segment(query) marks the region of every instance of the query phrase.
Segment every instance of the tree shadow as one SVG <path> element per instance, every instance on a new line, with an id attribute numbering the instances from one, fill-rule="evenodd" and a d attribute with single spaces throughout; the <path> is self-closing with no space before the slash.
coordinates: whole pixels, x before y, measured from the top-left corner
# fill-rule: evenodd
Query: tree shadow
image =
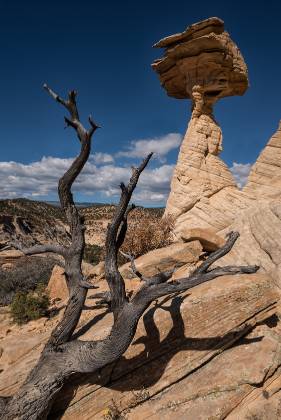
<path id="1" fill-rule="evenodd" d="M 227 345 L 228 348 L 232 346 L 243 345 L 262 340 L 263 336 L 250 339 L 241 337 L 248 333 L 252 328 L 247 326 L 242 330 L 231 332 L 223 336 L 218 336 L 202 338 L 185 336 L 185 325 L 180 311 L 181 305 L 185 297 L 177 296 L 172 299 L 169 297 L 164 298 L 160 304 L 155 304 L 144 314 L 143 319 L 146 334 L 138 338 L 132 342 L 131 346 L 142 344 L 144 345 L 144 349 L 134 357 L 128 360 L 124 355 L 115 363 L 107 366 L 100 371 L 93 374 L 76 375 L 71 379 L 71 383 L 65 385 L 56 401 L 48 418 L 49 420 L 60 419 L 75 395 L 77 388 L 82 385 L 95 385 L 105 387 L 124 392 L 127 391 L 142 391 L 158 382 L 162 376 L 170 360 L 180 351 L 193 350 L 199 351 L 221 349 Z M 154 320 L 154 315 L 157 309 L 165 310 L 170 313 L 172 321 L 172 326 L 165 338 L 161 340 L 160 332 Z M 167 306 L 165 304 L 169 302 Z"/>
<path id="2" fill-rule="evenodd" d="M 108 307 L 107 307 L 104 312 L 99 313 L 90 320 L 75 333 L 73 334 L 72 339 L 73 340 L 77 339 L 83 335 L 93 326 L 103 319 L 106 315 L 110 313 L 110 311 Z M 90 308 L 88 307 L 84 309 L 99 309 L 100 307 L 96 305 L 93 307 Z"/>

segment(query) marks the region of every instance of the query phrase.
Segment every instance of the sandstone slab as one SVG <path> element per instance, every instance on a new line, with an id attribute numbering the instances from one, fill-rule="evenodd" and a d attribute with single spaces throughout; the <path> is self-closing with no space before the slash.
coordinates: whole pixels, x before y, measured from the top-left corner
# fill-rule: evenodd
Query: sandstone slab
<path id="1" fill-rule="evenodd" d="M 17 260 L 22 257 L 24 257 L 24 255 L 21 251 L 15 250 L 7 250 L 5 251 L 1 251 L 0 254 L 0 267 L 6 264 L 11 264 L 15 262 Z"/>
<path id="2" fill-rule="evenodd" d="M 225 239 L 217 234 L 214 230 L 210 229 L 196 228 L 187 229 L 183 229 L 181 232 L 181 238 L 184 242 L 188 242 L 196 240 L 198 240 L 201 244 L 204 251 L 214 251 L 221 247 L 225 244 Z"/>
<path id="3" fill-rule="evenodd" d="M 69 297 L 69 293 L 65 278 L 64 269 L 64 268 L 57 265 L 53 267 L 52 273 L 50 279 L 48 283 L 47 290 L 51 301 L 56 300 L 66 301 Z"/>
<path id="4" fill-rule="evenodd" d="M 242 95 L 248 87 L 247 67 L 239 50 L 230 37 L 228 33 L 224 31 L 224 22 L 217 17 L 213 17 L 194 24 L 188 27 L 184 32 L 166 37 L 154 45 L 154 47 L 165 48 L 165 54 L 163 58 L 155 60 L 151 67 L 159 74 L 161 83 L 169 95 L 178 98 L 192 98 L 192 89 L 194 85 L 203 85 L 206 93 L 211 96 L 221 97 L 233 95 Z"/>
<path id="5" fill-rule="evenodd" d="M 241 213 L 237 219 L 226 229 L 220 232 L 223 235 L 230 231 L 234 230 L 239 232 L 240 236 L 232 250 L 219 261 L 219 265 L 228 265 L 236 264 L 241 265 L 256 264 L 260 266 L 262 271 L 271 275 L 274 279 L 277 285 L 281 288 L 281 273 L 280 269 L 281 255 L 281 245 L 280 241 L 281 223 L 281 201 L 277 200 L 273 201 L 264 200 L 258 202 L 253 206 Z"/>
<path id="6" fill-rule="evenodd" d="M 239 409 L 239 416 L 227 415 L 233 410 L 251 393 L 260 389 L 261 386 L 281 364 L 281 337 L 271 332 L 269 326 L 263 325 L 257 327 L 249 334 L 237 342 L 234 346 L 220 354 L 200 369 L 165 390 L 129 412 L 128 419 L 140 420 L 144 418 L 159 419 L 183 418 L 187 420 L 234 419 L 240 420 L 248 418 L 249 411 L 245 409 L 245 413 L 242 417 Z M 268 419 L 271 417 L 257 417 Z"/>
<path id="7" fill-rule="evenodd" d="M 106 368 L 100 377 L 91 374 L 88 378 L 77 378 L 76 383 L 67 386 L 54 407 L 53 413 L 54 419 L 58 414 L 67 419 L 101 419 L 105 410 L 114 402 L 121 413 L 157 395 L 173 384 L 187 377 L 192 378 L 193 373 L 227 348 L 242 337 L 257 323 L 273 314 L 276 310 L 276 302 L 279 298 L 279 294 L 274 288 L 269 277 L 258 274 L 251 276 L 224 277 L 194 288 L 189 298 L 164 299 L 161 305 L 152 305 L 139 324 L 135 340 L 121 359 L 113 366 Z M 268 369 L 273 359 L 273 351 L 270 350 L 264 364 Z M 263 380 L 263 364 L 255 373 L 258 380 Z M 274 345 L 269 342 L 265 347 L 273 349 Z M 257 365 L 262 361 L 258 358 Z"/>
<path id="8" fill-rule="evenodd" d="M 148 277 L 156 275 L 160 271 L 167 271 L 173 269 L 174 267 L 186 264 L 193 264 L 198 261 L 202 251 L 202 247 L 199 241 L 194 241 L 187 243 L 175 243 L 163 248 L 161 248 L 151 251 L 144 255 L 139 257 L 134 261 L 137 268 L 143 275 Z M 133 278 L 134 276 L 130 268 L 130 262 L 120 267 L 120 273 L 126 278 Z"/>

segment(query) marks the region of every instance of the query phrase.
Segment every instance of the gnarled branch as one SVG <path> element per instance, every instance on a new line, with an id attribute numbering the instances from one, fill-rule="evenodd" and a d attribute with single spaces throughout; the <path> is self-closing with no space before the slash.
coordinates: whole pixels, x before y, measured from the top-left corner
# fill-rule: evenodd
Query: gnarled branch
<path id="1" fill-rule="evenodd" d="M 75 180 L 82 170 L 89 157 L 91 149 L 91 142 L 92 136 L 98 126 L 93 120 L 91 116 L 89 118 L 90 128 L 87 130 L 80 121 L 76 99 L 77 91 L 70 91 L 66 100 L 61 97 L 45 84 L 44 88 L 50 95 L 54 99 L 65 107 L 69 113 L 70 117 L 65 117 L 66 123 L 74 128 L 80 143 L 80 153 L 74 160 L 68 169 L 61 178 L 58 185 L 58 192 L 61 205 L 70 226 L 71 240 L 71 244 L 65 254 L 65 272 L 67 284 L 70 294 L 70 298 L 68 303 L 62 320 L 53 332 L 48 343 L 49 346 L 56 346 L 69 340 L 79 320 L 86 296 L 88 288 L 94 287 L 84 279 L 81 268 L 82 259 L 85 245 L 83 219 L 80 215 L 74 203 L 71 188 Z"/>
<path id="2" fill-rule="evenodd" d="M 55 244 L 41 244 L 35 245 L 31 247 L 26 248 L 22 246 L 22 244 L 18 241 L 11 241 L 8 245 L 22 252 L 26 255 L 33 255 L 45 253 L 55 253 L 64 256 L 66 252 L 66 248 L 64 246 Z"/>
<path id="3" fill-rule="evenodd" d="M 232 232 L 228 235 L 228 239 L 223 247 L 214 252 L 197 268 L 186 278 L 177 279 L 177 281 L 165 283 L 165 277 L 168 281 L 168 276 L 163 277 L 163 282 L 147 282 L 139 291 L 132 300 L 139 304 L 141 302 L 145 303 L 169 294 L 185 291 L 198 285 L 205 282 L 224 275 L 247 274 L 255 273 L 259 268 L 259 266 L 235 266 L 215 267 L 214 269 L 208 270 L 212 264 L 225 255 L 231 250 L 239 236 L 239 232 Z"/>
<path id="4" fill-rule="evenodd" d="M 106 250 L 105 267 L 105 275 L 111 294 L 111 305 L 115 320 L 117 317 L 119 312 L 124 304 L 127 300 L 124 281 L 118 270 L 117 259 L 118 250 L 122 244 L 125 230 L 126 233 L 127 217 L 127 210 L 131 197 L 136 186 L 140 175 L 147 165 L 152 156 L 151 152 L 142 162 L 139 167 L 132 169 L 132 175 L 127 186 L 122 183 L 120 186 L 121 190 L 121 197 L 111 224 L 108 225 L 106 240 L 105 245 Z M 119 233 L 119 228 L 122 223 L 121 231 Z"/>
<path id="5" fill-rule="evenodd" d="M 146 279 L 136 268 L 133 258 L 130 257 L 133 271 L 144 281 L 139 291 L 132 297 L 126 295 L 124 281 L 117 267 L 117 255 L 126 235 L 130 200 L 140 175 L 147 165 L 152 155 L 148 155 L 138 168 L 132 168 L 132 174 L 128 185 L 121 183 L 121 197 L 111 223 L 108 227 L 106 241 L 105 275 L 110 291 L 95 294 L 94 298 L 99 298 L 109 305 L 115 316 L 111 331 L 105 339 L 97 341 L 78 341 L 73 335 L 81 314 L 85 301 L 87 290 L 91 285 L 84 279 L 81 268 L 82 257 L 85 244 L 83 221 L 73 201 L 71 189 L 73 183 L 83 168 L 90 154 L 92 135 L 98 126 L 89 118 L 90 127 L 87 131 L 80 121 L 76 100 L 76 91 L 71 91 L 66 100 L 62 98 L 46 85 L 43 85 L 51 97 L 66 108 L 70 116 L 65 119 L 66 123 L 76 131 L 80 144 L 80 153 L 60 180 L 58 190 L 61 204 L 70 225 L 71 243 L 69 247 L 63 249 L 65 261 L 65 271 L 70 297 L 61 321 L 57 325 L 44 349 L 38 362 L 14 397 L 6 403 L 2 402 L 2 409 L 5 420 L 19 419 L 24 420 L 38 420 L 46 419 L 55 398 L 64 385 L 74 373 L 93 372 L 119 359 L 133 340 L 139 320 L 152 301 L 160 297 L 182 292 L 207 281 L 223 275 L 233 275 L 239 273 L 253 273 L 258 270 L 258 266 L 239 267 L 231 266 L 210 268 L 212 264 L 230 251 L 239 235 L 235 233 L 230 234 L 226 244 L 220 249 L 211 254 L 189 277 L 175 281 L 171 281 L 173 270 Z M 49 250 L 57 249 L 50 245 Z"/>

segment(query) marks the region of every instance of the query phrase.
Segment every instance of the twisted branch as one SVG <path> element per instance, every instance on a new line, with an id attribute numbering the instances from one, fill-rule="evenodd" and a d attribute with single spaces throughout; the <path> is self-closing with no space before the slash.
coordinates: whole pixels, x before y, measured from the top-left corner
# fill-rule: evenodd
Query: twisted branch
<path id="1" fill-rule="evenodd" d="M 75 130 L 80 144 L 80 152 L 68 169 L 61 178 L 58 185 L 58 192 L 61 206 L 65 213 L 68 222 L 70 226 L 71 239 L 71 243 L 64 254 L 65 260 L 65 274 L 70 296 L 63 318 L 51 335 L 48 346 L 56 346 L 69 340 L 79 320 L 85 301 L 87 290 L 94 287 L 84 279 L 81 268 L 82 259 L 85 245 L 83 219 L 79 214 L 79 212 L 74 203 L 71 188 L 75 180 L 82 170 L 89 157 L 91 149 L 91 140 L 94 133 L 99 126 L 95 123 L 90 115 L 89 120 L 90 128 L 87 130 L 80 121 L 76 99 L 77 93 L 75 90 L 70 91 L 66 100 L 61 97 L 44 83 L 44 88 L 52 98 L 65 107 L 69 113 L 69 117 L 65 117 L 66 124 Z"/>
<path id="2" fill-rule="evenodd" d="M 109 288 L 107 292 L 97 293 L 94 297 L 109 305 L 115 316 L 111 331 L 105 339 L 97 341 L 80 341 L 74 338 L 73 334 L 81 315 L 88 288 L 92 286 L 83 276 L 81 269 L 82 257 L 85 245 L 83 221 L 73 201 L 71 189 L 73 183 L 83 168 L 90 154 L 92 135 L 98 127 L 89 116 L 90 127 L 87 131 L 80 121 L 76 100 L 76 91 L 70 91 L 66 100 L 62 98 L 46 85 L 44 87 L 51 97 L 66 108 L 70 116 L 65 118 L 66 124 L 74 129 L 80 142 L 80 152 L 69 168 L 59 181 L 58 191 L 61 204 L 70 226 L 71 243 L 68 249 L 50 245 L 43 246 L 46 252 L 62 251 L 65 259 L 65 273 L 70 295 L 62 320 L 57 325 L 44 349 L 38 362 L 14 397 L 5 404 L 0 401 L 5 420 L 19 419 L 24 420 L 40 420 L 46 418 L 55 398 L 64 385 L 74 373 L 95 372 L 110 363 L 117 361 L 128 348 L 134 337 L 138 322 L 141 317 L 152 301 L 161 297 L 180 293 L 200 284 L 223 275 L 232 275 L 240 273 L 255 273 L 259 266 L 231 266 L 210 268 L 212 264 L 231 250 L 240 234 L 231 232 L 225 245 L 213 253 L 189 276 L 176 281 L 171 281 L 173 270 L 148 278 L 144 277 L 136 268 L 133 257 L 129 255 L 132 270 L 144 282 L 139 291 L 132 297 L 126 294 L 124 281 L 117 267 L 117 254 L 126 236 L 130 200 L 140 175 L 147 165 L 152 155 L 150 153 L 137 168 L 132 168 L 132 175 L 128 184 L 120 184 L 121 196 L 112 221 L 107 230 L 106 242 L 105 275 Z M 43 251 L 43 247 L 36 246 L 24 251 L 28 252 Z"/>
<path id="3" fill-rule="evenodd" d="M 18 241 L 13 241 L 9 242 L 9 247 L 12 247 L 22 252 L 26 255 L 33 255 L 45 253 L 55 253 L 62 256 L 65 256 L 66 250 L 65 246 L 54 244 L 41 244 L 35 245 L 31 247 L 26 248 L 22 246 L 22 244 Z"/>
<path id="4" fill-rule="evenodd" d="M 132 174 L 127 187 L 122 182 L 120 186 L 121 190 L 121 197 L 111 224 L 108 225 L 105 246 L 106 250 L 105 267 L 105 277 L 109 287 L 112 301 L 111 305 L 115 320 L 118 316 L 118 314 L 122 307 L 127 301 L 124 281 L 118 269 L 117 258 L 119 249 L 124 239 L 127 227 L 128 206 L 132 195 L 138 181 L 140 175 L 147 165 L 152 156 L 151 152 L 137 168 L 132 168 Z"/>

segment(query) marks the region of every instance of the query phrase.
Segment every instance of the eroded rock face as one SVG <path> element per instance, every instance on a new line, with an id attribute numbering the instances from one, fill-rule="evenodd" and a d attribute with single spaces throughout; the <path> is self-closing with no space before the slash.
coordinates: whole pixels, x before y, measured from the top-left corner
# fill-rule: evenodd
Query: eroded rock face
<path id="1" fill-rule="evenodd" d="M 171 185 L 171 191 L 166 206 L 165 214 L 172 214 L 176 219 L 176 226 L 178 217 L 192 209 L 198 202 L 210 197 L 219 191 L 227 187 L 237 190 L 235 181 L 230 171 L 226 165 L 218 156 L 222 148 L 222 134 L 219 126 L 211 115 L 203 114 L 195 117 L 193 111 L 193 115 L 182 143 L 179 154 L 177 163 L 173 175 Z"/>
<path id="2" fill-rule="evenodd" d="M 258 274 L 249 276 L 222 277 L 193 289 L 190 298 L 177 297 L 171 300 L 164 299 L 159 309 L 153 304 L 139 324 L 135 339 L 118 363 L 104 370 L 100 380 L 92 376 L 68 385 L 54 406 L 52 415 L 56 418 L 62 408 L 67 407 L 62 419 L 101 419 L 114 403 L 120 415 L 127 413 L 129 419 L 160 418 L 173 418 L 177 413 L 174 400 L 179 401 L 178 409 L 178 417 L 187 419 L 208 418 L 195 416 L 200 412 L 205 398 L 209 396 L 204 406 L 204 413 L 207 408 L 207 401 L 212 401 L 212 413 L 227 404 L 224 413 L 236 406 L 240 398 L 264 381 L 269 371 L 280 365 L 281 361 L 279 339 L 271 339 L 266 328 L 257 331 L 238 347 L 216 360 L 215 356 L 231 346 L 253 326 L 275 312 L 274 303 L 278 297 L 272 288 L 270 278 Z M 185 400 L 193 399 L 191 416 L 187 410 L 183 413 Z M 231 401 L 227 397 L 229 388 L 234 388 Z M 251 382 L 252 386 L 243 385 L 243 380 Z M 249 363 L 254 354 L 256 354 L 255 363 Z M 221 366 L 225 366 L 226 372 L 222 371 Z"/>
<path id="3" fill-rule="evenodd" d="M 217 17 L 213 17 L 187 27 L 184 32 L 167 37 L 155 44 L 154 47 L 165 48 L 165 54 L 163 58 L 156 60 L 152 65 L 153 69 L 159 74 L 161 83 L 169 95 L 178 98 L 192 98 L 192 92 L 195 85 L 201 86 L 204 90 L 205 96 L 218 98 L 226 96 L 241 95 L 245 92 L 248 86 L 247 67 L 239 50 L 226 31 L 224 31 L 224 22 Z"/>
<path id="4" fill-rule="evenodd" d="M 244 189 L 244 192 L 258 199 L 264 199 L 262 198 L 272 199 L 281 198 L 281 120 L 278 128 L 260 154 L 256 162 L 251 169 L 247 183 Z"/>
<path id="5" fill-rule="evenodd" d="M 260 154 L 256 162 L 252 168 L 246 185 L 242 191 L 236 188 L 231 186 L 223 188 L 209 197 L 202 196 L 190 210 L 184 212 L 177 217 L 174 233 L 177 239 L 181 238 L 183 232 L 188 228 L 214 229 L 217 232 L 221 231 L 234 223 L 233 227 L 238 228 L 239 218 L 247 218 L 244 214 L 262 212 L 266 203 L 281 201 L 281 123 L 279 127 Z M 274 224 L 274 217 L 270 218 L 266 216 L 263 220 L 263 223 Z M 278 229 L 271 233 L 278 241 Z M 244 224 L 240 227 L 244 232 Z M 174 194 L 172 191 L 170 197 Z"/>
<path id="6" fill-rule="evenodd" d="M 266 200 L 258 202 L 247 210 L 240 214 L 238 218 L 226 229 L 220 233 L 223 235 L 232 230 L 240 232 L 240 236 L 235 246 L 227 255 L 220 259 L 219 265 L 230 265 L 234 264 L 239 265 L 258 264 L 261 268 L 260 270 L 269 274 L 273 277 L 276 283 L 281 289 L 281 245 L 280 241 L 281 229 L 281 203 L 279 200 L 271 201 Z"/>
<path id="7" fill-rule="evenodd" d="M 239 50 L 224 29 L 224 22 L 217 18 L 211 18 L 190 26 L 183 33 L 170 36 L 158 42 L 155 46 L 165 48 L 164 57 L 155 61 L 152 65 L 153 69 L 159 74 L 161 83 L 169 95 L 178 98 L 188 98 L 192 100 L 192 116 L 181 146 L 177 164 L 173 176 L 171 186 L 171 192 L 166 205 L 166 214 L 172 214 L 176 219 L 176 229 L 178 224 L 177 219 L 182 215 L 188 212 L 202 200 L 207 199 L 223 189 L 230 188 L 234 191 L 238 190 L 233 177 L 229 169 L 219 157 L 222 147 L 222 133 L 219 125 L 213 115 L 213 105 L 220 98 L 233 95 L 242 95 L 246 90 L 248 86 L 247 67 Z"/>
<path id="8" fill-rule="evenodd" d="M 233 187 L 226 187 L 209 197 L 201 197 L 200 199 L 189 211 L 185 212 L 178 217 L 175 224 L 175 238 L 179 239 L 186 227 L 192 228 L 213 229 L 217 232 L 225 228 L 235 221 L 240 213 L 246 210 L 256 202 L 255 198 Z"/>
<path id="9" fill-rule="evenodd" d="M 127 413 L 129 418 L 147 418 L 147 413 L 154 418 L 168 418 L 190 414 L 190 420 L 208 411 L 214 415 L 220 412 L 224 415 L 236 407 L 240 400 L 266 383 L 267 378 L 281 365 L 281 338 L 266 326 L 258 327 L 249 335 L 252 328 L 277 312 L 279 293 L 269 276 L 262 274 L 225 276 L 196 287 L 180 296 L 165 298 L 152 305 L 140 321 L 134 341 L 119 361 L 97 373 L 73 378 L 60 394 L 49 418 L 80 419 L 101 419 L 114 403 L 120 414 Z M 63 312 L 50 319 L 42 319 L 20 327 L 8 325 L 10 329 L 0 339 L 0 345 L 3 354 L 0 360 L 0 396 L 7 396 L 14 394 L 38 359 L 43 346 L 61 316 Z M 100 340 L 109 333 L 113 320 L 112 314 L 105 308 L 95 304 L 91 294 L 109 289 L 104 281 L 99 281 L 99 290 L 90 290 L 77 330 L 78 338 L 84 340 Z M 138 281 L 126 279 L 126 290 L 134 292 L 142 284 Z M 245 340 L 239 341 L 246 334 Z M 238 346 L 232 347 L 235 342 Z"/>
<path id="10" fill-rule="evenodd" d="M 202 252 L 202 246 L 198 240 L 194 240 L 193 242 L 185 243 L 175 243 L 166 247 L 153 250 L 144 255 L 137 258 L 135 262 L 137 268 L 144 276 L 149 277 L 153 276 L 160 272 L 164 272 L 183 265 L 188 264 L 189 266 L 197 263 Z M 131 278 L 135 276 L 130 269 L 130 262 L 120 267 L 120 272 L 124 278 Z"/>
<path id="11" fill-rule="evenodd" d="M 181 231 L 181 238 L 184 242 L 188 242 L 196 240 L 198 240 L 201 244 L 204 251 L 211 252 L 216 250 L 221 247 L 225 244 L 225 240 L 222 236 L 217 235 L 215 231 L 211 229 L 204 229 L 198 228 L 190 229 L 186 228 Z"/>
<path id="12" fill-rule="evenodd" d="M 62 266 L 55 265 L 52 271 L 50 279 L 48 283 L 47 289 L 49 297 L 50 297 L 51 301 L 58 300 L 60 300 L 64 302 L 68 300 L 69 296 L 69 292 L 67 286 L 65 278 L 65 270 Z"/>

